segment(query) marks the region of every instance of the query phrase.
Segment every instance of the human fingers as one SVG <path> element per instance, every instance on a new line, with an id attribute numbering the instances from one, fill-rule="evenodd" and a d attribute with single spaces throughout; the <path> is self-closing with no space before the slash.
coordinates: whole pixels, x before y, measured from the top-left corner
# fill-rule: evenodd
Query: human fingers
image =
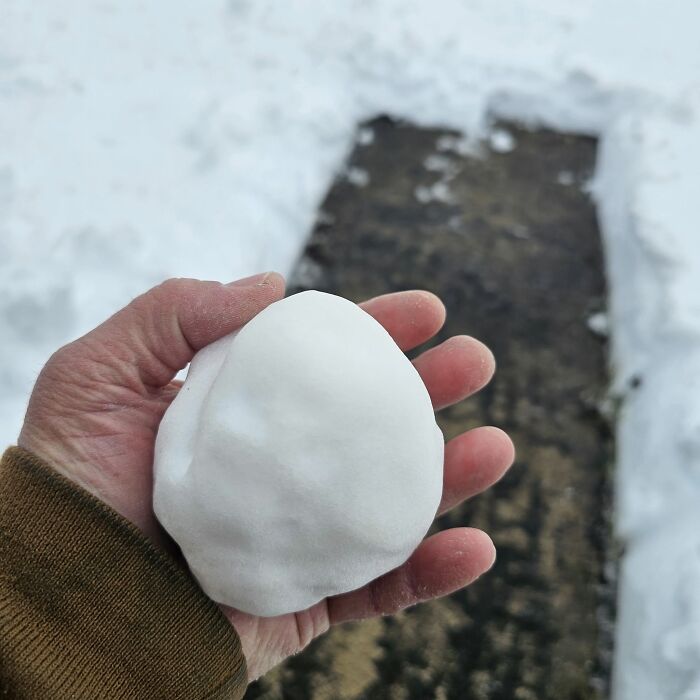
<path id="1" fill-rule="evenodd" d="M 487 426 L 473 429 L 458 436 L 447 443 L 445 447 L 445 459 L 442 500 L 438 509 L 439 516 L 465 500 L 485 490 L 499 480 L 514 462 L 515 451 L 512 441 L 506 433 L 495 427 Z"/>
<path id="2" fill-rule="evenodd" d="M 490 380 L 495 370 L 495 360 L 492 353 L 483 343 L 469 336 L 462 335 L 452 337 L 439 345 L 426 351 L 413 361 L 427 389 L 436 411 L 440 409 L 460 401 L 484 387 Z"/>
<path id="3" fill-rule="evenodd" d="M 431 338 L 440 330 L 445 320 L 445 307 L 437 296 L 429 292 L 421 290 L 413 290 L 381 295 L 358 305 L 372 316 L 383 326 L 402 350 L 410 350 Z"/>
<path id="4" fill-rule="evenodd" d="M 106 354 L 136 368 L 140 381 L 149 386 L 163 387 L 171 381 L 179 370 L 185 367 L 199 349 L 241 327 L 271 303 L 282 298 L 284 291 L 284 278 L 273 272 L 237 281 L 226 285 L 216 282 L 187 279 L 170 279 L 140 296 L 93 331 L 76 342 L 82 347 L 93 348 L 96 353 Z M 114 371 L 119 372 L 119 366 L 115 364 Z"/>
<path id="5" fill-rule="evenodd" d="M 330 624 L 382 615 L 388 615 L 420 602 L 446 595 L 471 583 L 488 570 L 494 564 L 496 553 L 492 541 L 484 532 L 470 528 L 454 528 L 436 534 L 423 541 L 408 560 L 401 566 L 359 589 L 327 599 Z"/>

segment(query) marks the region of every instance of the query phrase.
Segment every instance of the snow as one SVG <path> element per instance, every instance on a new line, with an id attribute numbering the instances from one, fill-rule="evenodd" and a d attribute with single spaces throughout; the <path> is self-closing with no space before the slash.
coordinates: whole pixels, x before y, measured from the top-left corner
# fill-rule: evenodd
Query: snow
<path id="1" fill-rule="evenodd" d="M 499 153 L 507 153 L 513 150 L 517 144 L 512 134 L 508 130 L 501 128 L 494 128 L 489 135 L 489 139 L 490 145 L 493 151 Z"/>
<path id="2" fill-rule="evenodd" d="M 0 0 L 0 305 L 3 331 L 0 360 L 0 417 L 5 443 L 15 440 L 28 392 L 43 361 L 54 348 L 90 328 L 135 294 L 166 276 L 184 275 L 227 280 L 271 267 L 288 272 L 313 222 L 318 203 L 355 142 L 356 123 L 383 112 L 466 134 L 441 140 L 434 151 L 478 152 L 478 136 L 490 140 L 492 117 L 510 117 L 600 136 L 600 158 L 591 190 L 598 203 L 608 259 L 612 299 L 608 311 L 616 394 L 622 399 L 617 458 L 617 528 L 627 550 L 622 562 L 615 684 L 617 700 L 659 700 L 700 698 L 700 584 L 697 510 L 700 499 L 700 293 L 700 197 L 700 53 L 696 38 L 700 6 L 691 0 L 654 1 L 552 0 L 358 0 L 346 3 L 231 0 L 158 3 L 62 0 Z"/>
<path id="3" fill-rule="evenodd" d="M 609 320 L 607 314 L 604 312 L 598 312 L 591 315 L 587 320 L 587 325 L 592 332 L 602 337 L 609 337 Z"/>
<path id="4" fill-rule="evenodd" d="M 435 517 L 442 493 L 444 440 L 436 424 L 431 399 L 415 368 L 379 323 L 352 302 L 330 294 L 308 290 L 272 304 L 239 331 L 209 345 L 196 355 L 183 388 L 163 418 L 156 443 L 154 506 L 158 518 L 178 544 L 204 591 L 214 600 L 252 614 L 269 616 L 304 610 L 324 598 L 356 589 L 405 562 L 426 534 Z"/>

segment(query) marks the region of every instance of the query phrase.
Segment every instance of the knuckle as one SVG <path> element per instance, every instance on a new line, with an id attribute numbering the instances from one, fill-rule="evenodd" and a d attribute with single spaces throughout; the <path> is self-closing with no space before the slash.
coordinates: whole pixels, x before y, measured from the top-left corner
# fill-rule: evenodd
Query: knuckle
<path id="1" fill-rule="evenodd" d="M 59 367 L 71 362 L 76 353 L 76 340 L 59 348 L 53 352 L 46 363 L 46 367 Z"/>
<path id="2" fill-rule="evenodd" d="M 152 310 L 154 305 L 167 305 L 175 303 L 191 289 L 194 280 L 173 277 L 167 279 L 133 299 L 129 305 L 130 310 L 140 316 L 146 317 Z"/>
<path id="3" fill-rule="evenodd" d="M 176 290 L 181 288 L 192 280 L 181 277 L 171 277 L 163 281 L 159 286 L 160 288 L 165 289 L 172 289 Z"/>
<path id="4" fill-rule="evenodd" d="M 54 351 L 42 368 L 37 379 L 37 386 L 41 385 L 44 386 L 50 383 L 61 380 L 72 375 L 74 368 L 81 363 L 82 349 L 80 341 L 76 340 L 61 347 Z"/>
<path id="5" fill-rule="evenodd" d="M 213 284 L 219 284 L 203 282 L 197 279 L 173 277 L 167 279 L 146 293 L 143 297 L 154 297 L 160 301 L 169 302 L 173 302 L 184 297 L 189 297 L 201 291 L 202 285 Z"/>
<path id="6" fill-rule="evenodd" d="M 153 289 L 153 291 L 169 295 L 178 295 L 190 288 L 193 281 L 192 279 L 172 277 L 167 279 Z"/>

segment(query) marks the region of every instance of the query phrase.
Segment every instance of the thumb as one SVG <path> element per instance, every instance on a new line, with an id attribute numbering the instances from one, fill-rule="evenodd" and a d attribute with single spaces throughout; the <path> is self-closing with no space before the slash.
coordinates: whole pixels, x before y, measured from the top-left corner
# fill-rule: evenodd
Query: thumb
<path id="1" fill-rule="evenodd" d="M 126 362 L 138 370 L 140 381 L 149 386 L 164 386 L 188 363 L 199 349 L 240 328 L 271 303 L 284 297 L 285 279 L 274 271 L 239 280 L 226 285 L 216 282 L 191 279 L 170 279 L 133 300 L 130 304 L 77 342 L 88 343 L 96 352 L 105 353 L 121 362 Z"/>

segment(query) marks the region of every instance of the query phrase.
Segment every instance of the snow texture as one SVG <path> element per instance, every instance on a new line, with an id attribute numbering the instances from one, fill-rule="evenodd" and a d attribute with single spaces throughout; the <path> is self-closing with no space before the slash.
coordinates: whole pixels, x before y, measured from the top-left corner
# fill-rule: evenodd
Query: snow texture
<path id="1" fill-rule="evenodd" d="M 461 130 L 467 137 L 436 144 L 436 155 L 446 148 L 474 153 L 477 136 L 489 137 L 489 119 L 498 115 L 601 136 L 601 152 L 591 189 L 598 203 L 608 258 L 611 293 L 609 315 L 616 393 L 624 400 L 618 431 L 617 525 L 627 549 L 622 564 L 615 686 L 616 700 L 700 699 L 700 399 L 700 196 L 700 51 L 697 40 L 700 6 L 695 0 L 652 1 L 556 0 L 357 0 L 353 2 L 234 0 L 159 3 L 62 0 L 0 0 L 0 424 L 6 444 L 15 440 L 27 396 L 42 363 L 56 347 L 88 329 L 146 287 L 174 274 L 227 280 L 273 267 L 287 273 L 311 227 L 320 199 L 353 146 L 357 122 L 381 113 Z M 359 144 L 372 142 L 364 130 Z"/>
<path id="2" fill-rule="evenodd" d="M 379 323 L 349 300 L 311 290 L 272 304 L 242 329 L 202 349 L 194 358 L 185 384 L 162 421 L 156 444 L 154 506 L 159 520 L 178 543 L 192 571 L 211 599 L 253 614 L 269 616 L 302 610 L 326 597 L 352 590 L 404 563 L 425 535 L 435 516 L 442 492 L 443 436 L 436 424 L 430 397 L 414 367 Z"/>

